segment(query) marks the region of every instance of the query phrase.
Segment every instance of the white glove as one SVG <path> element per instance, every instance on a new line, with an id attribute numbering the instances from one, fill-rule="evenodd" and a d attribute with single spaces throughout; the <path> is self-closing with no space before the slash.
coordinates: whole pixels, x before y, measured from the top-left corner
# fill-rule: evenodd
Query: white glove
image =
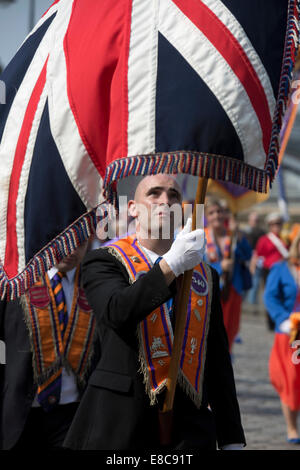
<path id="1" fill-rule="evenodd" d="M 175 275 L 176 277 L 188 270 L 192 269 L 202 261 L 205 253 L 205 243 L 206 245 L 205 233 L 203 229 L 197 229 L 191 232 L 192 220 L 190 217 L 183 229 L 178 235 L 174 241 L 170 249 L 163 257 Z"/>
<path id="2" fill-rule="evenodd" d="M 291 321 L 290 319 L 286 319 L 279 325 L 279 329 L 282 333 L 289 334 L 290 334 L 291 330 Z"/>

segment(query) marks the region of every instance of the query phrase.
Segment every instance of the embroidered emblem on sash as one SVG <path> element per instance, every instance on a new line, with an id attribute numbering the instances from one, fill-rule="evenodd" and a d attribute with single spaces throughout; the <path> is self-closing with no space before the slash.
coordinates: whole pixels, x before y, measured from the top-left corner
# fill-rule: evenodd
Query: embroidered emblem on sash
<path id="1" fill-rule="evenodd" d="M 50 301 L 50 297 L 46 286 L 32 286 L 29 291 L 29 295 L 31 304 L 36 307 L 39 308 L 45 308 L 49 305 Z"/>
<path id="2" fill-rule="evenodd" d="M 166 350 L 166 346 L 163 343 L 161 338 L 159 337 L 153 337 L 152 346 L 151 344 L 150 349 L 152 352 L 152 358 L 155 358 L 168 356 L 168 354 Z"/>

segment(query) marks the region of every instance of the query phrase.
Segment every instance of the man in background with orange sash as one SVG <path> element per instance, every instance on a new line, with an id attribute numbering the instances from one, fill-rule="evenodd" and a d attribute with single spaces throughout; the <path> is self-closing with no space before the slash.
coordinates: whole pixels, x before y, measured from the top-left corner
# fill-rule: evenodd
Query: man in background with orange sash
<path id="1" fill-rule="evenodd" d="M 223 314 L 224 323 L 228 339 L 230 352 L 232 353 L 234 342 L 239 332 L 240 325 L 243 294 L 249 286 L 246 285 L 247 279 L 251 281 L 251 276 L 249 271 L 247 265 L 251 257 L 252 251 L 251 247 L 243 233 L 237 228 L 237 224 L 233 217 L 228 228 L 226 221 L 227 216 L 220 200 L 212 198 L 206 198 L 205 205 L 205 210 L 207 226 L 205 230 L 207 243 L 205 260 L 218 272 L 220 277 L 221 297 L 221 303 Z"/>
<path id="2" fill-rule="evenodd" d="M 54 267 L 25 293 L 20 300 L 0 302 L 0 339 L 6 343 L 6 364 L 1 364 L 0 389 L 1 393 L 0 410 L 1 449 L 24 450 L 49 450 L 60 449 L 77 407 L 88 377 L 93 367 L 93 362 L 99 359 L 99 349 L 94 316 L 81 285 L 81 273 L 80 264 L 87 250 L 88 242 L 84 242 L 80 247 Z"/>
<path id="3" fill-rule="evenodd" d="M 184 338 L 173 411 L 172 449 L 214 449 L 219 448 L 240 449 L 246 444 L 242 426 L 220 303 L 217 273 L 203 262 L 205 243 L 204 231 L 200 229 L 191 232 L 190 220 L 174 240 L 175 218 L 173 208 L 181 205 L 181 191 L 174 178 L 168 175 L 159 174 L 145 177 L 137 186 L 134 197 L 128 204 L 129 214 L 136 220 L 136 233 L 113 242 L 105 247 L 88 254 L 83 263 L 83 281 L 88 300 L 93 309 L 101 334 L 101 358 L 92 375 L 64 444 L 66 448 L 98 450 L 160 449 L 158 415 L 163 401 L 172 350 L 174 325 L 176 320 L 176 280 L 187 270 L 194 269 L 187 312 Z M 164 228 L 169 224 L 170 231 L 169 236 L 164 236 Z"/>

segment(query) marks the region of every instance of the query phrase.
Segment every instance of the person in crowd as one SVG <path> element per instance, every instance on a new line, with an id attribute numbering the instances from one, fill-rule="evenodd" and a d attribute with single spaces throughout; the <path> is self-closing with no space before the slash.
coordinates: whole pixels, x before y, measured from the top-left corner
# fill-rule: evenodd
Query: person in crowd
<path id="1" fill-rule="evenodd" d="M 229 231 L 224 222 L 224 215 L 222 205 L 218 199 L 212 197 L 208 197 L 205 202 L 205 214 L 207 226 L 205 230 L 207 243 L 205 259 L 210 265 L 216 269 L 220 276 L 221 282 L 221 303 L 223 312 L 225 328 L 228 336 L 230 351 L 232 351 L 234 341 L 239 332 L 243 292 L 251 286 L 251 278 L 247 263 L 250 259 L 252 254 L 251 248 L 244 234 L 239 230 L 235 220 L 231 218 Z"/>
<path id="2" fill-rule="evenodd" d="M 297 426 L 297 420 L 300 407 L 300 361 L 298 351 L 299 351 L 300 311 L 300 234 L 298 234 L 290 247 L 288 259 L 283 260 L 273 264 L 268 276 L 265 287 L 264 298 L 265 305 L 275 325 L 275 329 L 274 342 L 270 353 L 269 368 L 270 380 L 275 389 L 280 397 L 282 409 L 286 424 L 288 442 L 296 444 L 300 444 L 300 438 Z"/>
<path id="3" fill-rule="evenodd" d="M 254 249 L 256 246 L 258 239 L 263 236 L 266 232 L 264 228 L 262 227 L 261 223 L 261 219 L 257 211 L 251 211 L 248 216 L 248 221 L 247 225 L 244 230 L 245 235 L 252 249 Z"/>
<path id="4" fill-rule="evenodd" d="M 283 218 L 279 212 L 271 212 L 266 218 L 266 222 L 268 226 L 268 232 L 259 238 L 255 247 L 253 254 L 252 265 L 256 264 L 257 265 L 262 266 L 262 273 L 263 283 L 264 287 L 270 270 L 274 263 L 288 258 L 288 248 L 281 236 L 281 233 L 283 225 Z M 274 323 L 268 311 L 266 313 L 267 326 L 272 332 L 274 329 Z"/>
<path id="5" fill-rule="evenodd" d="M 1 364 L 0 397 L 0 426 L 1 448 L 5 450 L 50 450 L 61 449 L 67 431 L 73 418 L 90 373 L 100 353 L 98 337 L 93 313 L 87 301 L 81 282 L 81 272 L 80 265 L 88 247 L 88 242 L 84 242 L 73 253 L 66 257 L 56 266 L 51 269 L 18 300 L 0 302 L 0 339 L 5 342 L 6 357 L 5 364 Z"/>
<path id="6" fill-rule="evenodd" d="M 257 309 L 259 302 L 259 298 L 258 298 L 261 285 L 263 278 L 263 258 L 255 256 L 255 248 L 258 240 L 266 233 L 261 224 L 259 215 L 257 211 L 251 211 L 248 216 L 248 223 L 244 231 L 246 237 L 253 251 L 253 255 L 250 262 L 249 267 L 250 271 L 252 275 L 252 286 L 246 294 L 245 299 L 247 303 L 254 307 L 254 313 L 257 314 Z"/>
<path id="7" fill-rule="evenodd" d="M 99 450 L 152 450 L 217 449 L 240 449 L 244 447 L 245 441 L 236 394 L 234 378 L 219 298 L 219 283 L 216 271 L 203 262 L 205 239 L 203 229 L 191 230 L 190 219 L 174 240 L 175 226 L 175 207 L 180 208 L 178 219 L 182 220 L 181 191 L 174 178 L 169 175 L 160 174 L 145 177 L 137 186 L 134 197 L 128 204 L 129 213 L 136 220 L 136 233 L 125 237 L 87 255 L 83 264 L 83 279 L 87 297 L 102 331 L 101 358 L 91 377 L 63 446 L 70 449 Z M 177 318 L 176 310 L 180 279 L 183 273 L 193 269 L 193 277 L 187 309 L 185 333 L 172 412 L 165 414 L 163 410 L 174 337 L 174 329 Z M 170 433 L 163 435 L 161 425 L 171 416 Z"/>

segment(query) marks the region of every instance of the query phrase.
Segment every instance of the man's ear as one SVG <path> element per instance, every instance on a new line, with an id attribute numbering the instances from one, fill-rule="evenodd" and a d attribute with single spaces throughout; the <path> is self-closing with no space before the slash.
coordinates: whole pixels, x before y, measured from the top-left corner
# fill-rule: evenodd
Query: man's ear
<path id="1" fill-rule="evenodd" d="M 136 218 L 138 214 L 137 213 L 137 205 L 135 201 L 136 200 L 130 200 L 128 203 L 128 212 L 131 217 Z"/>

